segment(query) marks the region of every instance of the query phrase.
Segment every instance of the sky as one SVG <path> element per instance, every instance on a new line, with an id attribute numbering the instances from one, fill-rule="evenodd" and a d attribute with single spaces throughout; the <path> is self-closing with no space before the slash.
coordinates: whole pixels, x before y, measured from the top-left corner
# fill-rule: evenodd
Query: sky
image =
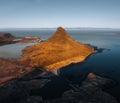
<path id="1" fill-rule="evenodd" d="M 0 28 L 36 28 L 55 27 L 61 26 L 64 27 L 86 27 L 105 28 L 120 28 L 120 0 L 0 0 Z"/>

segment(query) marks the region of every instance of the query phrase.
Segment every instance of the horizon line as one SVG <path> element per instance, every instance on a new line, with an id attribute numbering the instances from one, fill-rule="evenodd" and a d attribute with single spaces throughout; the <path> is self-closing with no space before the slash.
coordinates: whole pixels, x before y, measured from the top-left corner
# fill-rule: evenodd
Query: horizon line
<path id="1" fill-rule="evenodd" d="M 120 28 L 116 28 L 108 27 L 67 27 L 59 26 L 57 27 L 0 27 L 0 29 L 54 29 L 60 27 L 62 27 L 68 29 L 73 29 L 71 28 L 76 29 L 83 29 L 81 28 L 86 29 L 95 29 L 93 28 L 98 29 L 120 29 Z"/>

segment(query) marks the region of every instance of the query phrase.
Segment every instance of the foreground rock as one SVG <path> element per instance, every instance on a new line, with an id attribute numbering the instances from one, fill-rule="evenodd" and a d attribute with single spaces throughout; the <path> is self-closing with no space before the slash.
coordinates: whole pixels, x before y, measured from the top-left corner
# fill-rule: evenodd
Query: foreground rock
<path id="1" fill-rule="evenodd" d="M 28 73 L 32 71 L 33 71 L 34 68 L 30 67 L 27 67 L 21 64 L 20 63 L 18 60 L 14 59 L 0 59 L 0 84 L 4 83 L 12 79 L 19 77 Z"/>
<path id="2" fill-rule="evenodd" d="M 94 48 L 91 47 L 87 45 L 77 42 L 71 38 L 63 28 L 59 27 L 53 36 L 43 42 L 39 43 L 38 44 L 26 47 L 23 51 L 23 53 L 21 61 L 26 62 L 28 62 L 28 65 L 34 67 L 41 67 L 47 70 L 58 69 L 67 65 L 71 63 L 75 63 L 80 62 L 85 60 L 87 56 L 94 52 Z"/>
<path id="3" fill-rule="evenodd" d="M 109 87 L 109 85 L 113 84 L 114 86 L 114 82 L 111 80 L 104 78 L 103 78 L 92 73 L 89 73 L 87 78 L 83 81 L 81 85 L 76 87 L 77 86 L 72 85 L 73 89 L 74 90 L 71 90 L 64 92 L 65 93 L 61 96 L 63 97 L 59 99 L 49 100 L 43 103 L 117 103 L 119 102 L 115 99 L 117 98 L 115 98 L 109 94 L 103 91 L 102 88 Z"/>
<path id="4" fill-rule="evenodd" d="M 18 78 L 14 78 L 13 80 L 9 81 L 4 84 L 0 85 L 0 103 L 31 103 L 29 102 L 33 103 L 35 102 L 30 102 L 36 100 L 35 98 L 39 97 L 39 101 L 41 101 L 42 97 L 41 99 L 41 96 L 31 96 L 31 91 L 38 88 L 42 88 L 46 83 L 50 81 L 49 79 L 44 79 L 44 75 L 46 74 L 41 71 L 36 69 L 37 70 L 35 70 L 32 72 L 31 72 L 28 74 L 21 76 Z M 43 79 L 41 78 L 39 77 L 43 77 Z M 38 77 L 40 78 L 37 78 Z"/>
<path id="5" fill-rule="evenodd" d="M 39 70 L 36 70 L 20 78 L 15 79 L 11 81 L 10 81 L 4 85 L 0 86 L 0 103 L 118 103 L 114 97 L 107 93 L 102 90 L 103 87 L 108 87 L 109 85 L 113 85 L 114 83 L 113 81 L 93 74 L 94 73 L 90 73 L 86 79 L 80 84 L 76 85 L 67 83 L 71 88 L 68 90 L 63 92 L 62 97 L 60 97 L 56 99 L 47 100 L 43 99 L 42 95 L 40 95 L 42 91 L 38 91 L 39 89 L 43 90 L 44 86 L 51 82 L 52 82 L 52 78 L 57 78 L 55 77 L 54 76 L 50 78 L 46 77 L 48 74 L 49 76 L 48 72 L 44 72 Z M 38 93 L 36 94 L 32 93 L 37 90 Z M 59 86 L 59 89 L 61 89 L 61 86 Z M 68 78 L 64 78 L 64 80 L 66 79 Z M 48 89 L 52 89 L 50 88 L 48 87 Z M 46 92 L 48 92 L 47 89 Z M 52 92 L 51 93 L 52 95 Z"/>

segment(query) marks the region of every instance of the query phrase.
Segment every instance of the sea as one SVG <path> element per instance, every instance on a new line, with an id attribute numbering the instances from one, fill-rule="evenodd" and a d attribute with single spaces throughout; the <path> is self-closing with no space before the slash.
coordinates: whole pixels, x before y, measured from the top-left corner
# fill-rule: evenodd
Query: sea
<path id="1" fill-rule="evenodd" d="M 66 67 L 61 70 L 61 76 L 63 77 L 67 75 L 74 77 L 74 76 L 77 77 L 78 76 L 79 78 L 76 79 L 78 79 L 81 77 L 77 75 L 81 75 L 84 73 L 91 72 L 104 77 L 109 78 L 117 82 L 118 84 L 117 86 L 113 87 L 110 91 L 110 93 L 114 96 L 120 97 L 120 29 L 102 28 L 104 29 L 98 28 L 66 28 L 66 30 L 71 37 L 77 41 L 86 44 L 96 47 L 100 51 L 93 54 L 88 57 L 85 61 L 81 63 L 71 64 L 71 65 Z M 35 36 L 39 37 L 43 40 L 45 40 L 53 35 L 56 30 L 56 28 L 33 28 L 17 29 L 19 28 L 14 29 L 10 28 L 12 29 L 0 29 L 0 32 L 8 32 L 17 37 L 31 36 Z M 1 46 L 0 47 L 0 57 L 5 58 L 17 58 L 17 59 L 21 58 L 21 52 L 24 47 L 35 44 L 36 43 L 25 43 L 23 44 L 12 44 Z M 72 82 L 74 81 L 73 79 Z"/>

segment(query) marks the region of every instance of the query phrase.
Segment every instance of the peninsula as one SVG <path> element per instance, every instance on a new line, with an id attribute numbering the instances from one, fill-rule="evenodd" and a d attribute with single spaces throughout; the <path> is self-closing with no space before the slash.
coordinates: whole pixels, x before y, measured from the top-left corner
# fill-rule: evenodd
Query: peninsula
<path id="1" fill-rule="evenodd" d="M 70 37 L 70 36 L 62 27 L 58 27 L 56 31 L 53 35 L 53 36 L 44 41 L 34 45 L 30 46 L 27 47 L 23 49 L 22 57 L 20 61 L 21 61 L 26 64 L 33 67 L 41 67 L 49 71 L 50 70 L 54 70 L 54 69 L 58 70 L 60 68 L 70 64 L 73 63 L 81 62 L 85 60 L 90 54 L 94 53 L 94 48 L 90 46 L 84 44 L 76 41 Z"/>

